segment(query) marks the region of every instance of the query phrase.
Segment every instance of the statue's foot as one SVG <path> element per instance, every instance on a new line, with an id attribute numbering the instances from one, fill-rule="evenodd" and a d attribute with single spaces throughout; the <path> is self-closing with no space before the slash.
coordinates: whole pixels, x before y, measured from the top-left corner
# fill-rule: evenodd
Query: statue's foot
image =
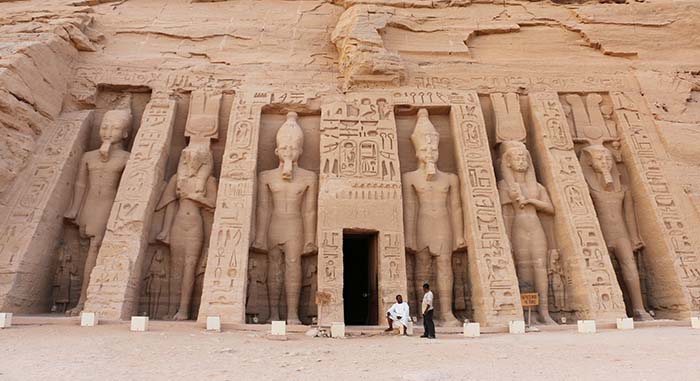
<path id="1" fill-rule="evenodd" d="M 558 325 L 555 320 L 552 319 L 549 314 L 540 314 L 539 318 L 537 320 L 538 323 L 545 325 Z"/>
<path id="2" fill-rule="evenodd" d="M 179 311 L 173 316 L 172 320 L 177 321 L 184 321 L 189 319 L 189 318 L 188 314 L 180 311 Z"/>
<path id="3" fill-rule="evenodd" d="M 633 313 L 633 319 L 636 321 L 650 321 L 654 320 L 652 316 L 646 311 L 642 309 L 640 310 L 635 310 Z"/>
<path id="4" fill-rule="evenodd" d="M 67 311 L 65 313 L 66 316 L 71 316 L 71 317 L 75 316 L 79 316 L 82 311 L 83 311 L 84 307 L 84 305 L 80 304 L 74 308 Z"/>
<path id="5" fill-rule="evenodd" d="M 297 318 L 288 318 L 287 321 L 287 325 L 302 325 L 302 322 Z"/>

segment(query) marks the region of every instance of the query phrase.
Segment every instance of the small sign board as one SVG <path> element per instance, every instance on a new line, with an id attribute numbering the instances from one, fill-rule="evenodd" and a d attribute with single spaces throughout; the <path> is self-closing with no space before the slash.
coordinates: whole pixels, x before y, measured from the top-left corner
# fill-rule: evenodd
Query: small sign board
<path id="1" fill-rule="evenodd" d="M 538 293 L 521 293 L 521 302 L 523 307 L 527 307 L 538 306 L 539 304 L 539 298 Z"/>

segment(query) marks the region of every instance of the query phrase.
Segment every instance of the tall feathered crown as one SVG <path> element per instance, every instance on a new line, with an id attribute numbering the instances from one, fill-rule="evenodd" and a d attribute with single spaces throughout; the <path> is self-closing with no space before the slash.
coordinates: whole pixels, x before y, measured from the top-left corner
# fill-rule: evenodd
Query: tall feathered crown
<path id="1" fill-rule="evenodd" d="M 425 108 L 418 111 L 418 119 L 414 130 L 410 138 L 416 150 L 417 148 L 429 143 L 437 143 L 439 140 L 439 135 L 431 121 L 430 121 L 428 112 Z"/>
<path id="2" fill-rule="evenodd" d="M 276 136 L 276 142 L 278 147 L 283 143 L 287 142 L 291 142 L 299 147 L 303 147 L 303 141 L 304 137 L 303 132 L 297 120 L 298 116 L 296 112 L 289 112 L 287 115 L 287 119 L 283 125 L 279 129 Z"/>

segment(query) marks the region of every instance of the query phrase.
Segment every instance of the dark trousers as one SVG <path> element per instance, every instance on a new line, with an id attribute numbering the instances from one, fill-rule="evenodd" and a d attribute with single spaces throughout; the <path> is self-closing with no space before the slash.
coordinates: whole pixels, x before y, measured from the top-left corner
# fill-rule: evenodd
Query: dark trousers
<path id="1" fill-rule="evenodd" d="M 424 335 L 428 337 L 435 337 L 435 327 L 433 319 L 433 316 L 434 310 L 431 309 L 426 313 L 423 314 Z"/>

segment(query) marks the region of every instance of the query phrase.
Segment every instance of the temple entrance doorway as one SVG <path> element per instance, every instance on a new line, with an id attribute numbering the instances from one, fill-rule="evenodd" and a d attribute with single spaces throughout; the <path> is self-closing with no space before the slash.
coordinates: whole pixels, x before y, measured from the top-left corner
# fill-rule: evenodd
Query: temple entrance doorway
<path id="1" fill-rule="evenodd" d="M 377 239 L 377 232 L 366 233 L 348 232 L 343 233 L 343 261 L 344 271 L 343 280 L 344 320 L 346 325 L 378 325 L 378 306 Z"/>

